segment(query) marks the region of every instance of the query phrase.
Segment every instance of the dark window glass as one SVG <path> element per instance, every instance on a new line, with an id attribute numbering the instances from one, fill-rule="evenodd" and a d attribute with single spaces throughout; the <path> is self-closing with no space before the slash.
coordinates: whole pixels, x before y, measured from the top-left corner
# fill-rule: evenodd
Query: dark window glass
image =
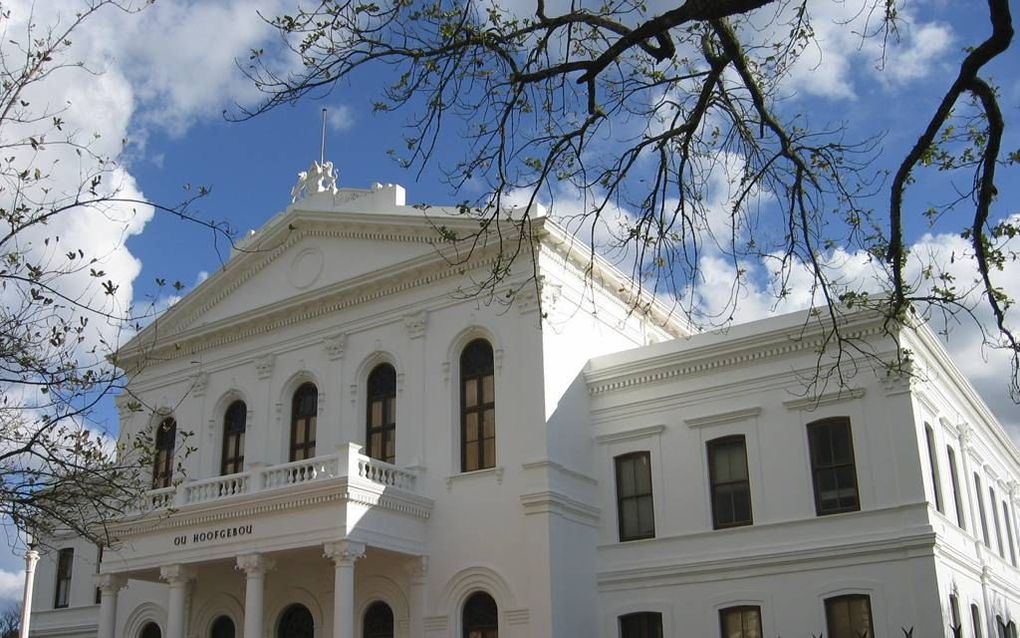
<path id="1" fill-rule="evenodd" d="M 363 623 L 362 638 L 394 638 L 394 617 L 391 608 L 384 602 L 380 601 L 376 601 L 369 606 L 364 615 Z"/>
<path id="2" fill-rule="evenodd" d="M 827 631 L 827 638 L 875 638 L 870 601 L 870 597 L 866 595 L 846 595 L 825 600 Z"/>
<path id="3" fill-rule="evenodd" d="M 211 628 L 210 637 L 213 638 L 235 638 L 235 625 L 232 619 L 226 616 L 219 616 L 214 622 Z"/>
<path id="4" fill-rule="evenodd" d="M 471 471 L 495 467 L 495 423 L 494 368 L 493 351 L 491 345 L 483 339 L 477 339 L 468 344 L 462 352 L 460 360 L 461 400 L 461 471 Z"/>
<path id="5" fill-rule="evenodd" d="M 289 461 L 296 461 L 308 459 L 315 456 L 317 410 L 317 387 L 311 383 L 305 383 L 296 390 L 293 397 L 290 436 L 290 450 Z"/>
<path id="6" fill-rule="evenodd" d="M 392 365 L 380 364 L 373 369 L 368 378 L 367 385 L 367 409 L 366 424 L 367 430 L 366 439 L 368 456 L 390 463 L 395 463 L 395 413 L 396 391 L 396 372 Z"/>
<path id="7" fill-rule="evenodd" d="M 759 606 L 739 606 L 720 610 L 721 638 L 762 638 L 761 614 Z"/>
<path id="8" fill-rule="evenodd" d="M 980 610 L 977 604 L 971 604 L 971 618 L 974 638 L 982 638 L 983 635 Z"/>
<path id="9" fill-rule="evenodd" d="M 172 477 L 174 466 L 174 457 L 176 434 L 176 422 L 174 418 L 168 417 L 161 421 L 156 430 L 154 444 L 155 442 L 153 474 L 153 489 L 170 487 L 172 483 Z"/>
<path id="10" fill-rule="evenodd" d="M 949 462 L 949 467 L 957 520 L 958 524 L 962 529 L 966 529 L 966 520 L 965 513 L 959 481 L 957 464 L 955 452 L 952 447 L 947 447 L 947 451 Z"/>
<path id="11" fill-rule="evenodd" d="M 277 638 L 314 638 L 314 620 L 309 610 L 303 605 L 296 603 L 287 607 L 281 615 L 277 630 Z"/>
<path id="12" fill-rule="evenodd" d="M 1003 515 L 1009 547 L 1011 563 L 1015 568 L 1018 565 L 1017 560 L 1017 555 L 1015 546 L 1016 542 L 1014 532 L 1012 515 L 1007 501 L 1002 501 Z"/>
<path id="13" fill-rule="evenodd" d="M 66 608 L 69 604 L 69 596 L 72 577 L 74 551 L 72 547 L 59 550 L 57 558 L 56 585 L 55 589 L 54 608 Z"/>
<path id="14" fill-rule="evenodd" d="M 1014 621 L 1010 621 L 1007 625 L 1007 634 L 1008 638 L 1018 638 L 1017 627 Z"/>
<path id="15" fill-rule="evenodd" d="M 661 613 L 655 612 L 638 612 L 624 615 L 619 617 L 620 633 L 620 638 L 662 638 L 663 634 L 662 621 L 662 617 Z"/>
<path id="16" fill-rule="evenodd" d="M 95 572 L 97 575 L 100 573 L 104 550 L 103 545 L 97 545 L 97 556 L 95 568 Z M 102 593 L 100 588 L 96 586 L 94 594 L 94 603 L 98 605 L 101 603 L 101 597 Z"/>
<path id="17" fill-rule="evenodd" d="M 244 446 L 246 426 L 247 410 L 246 404 L 242 401 L 233 401 L 225 411 L 221 460 L 221 475 L 232 474 L 242 472 L 244 468 Z"/>
<path id="18" fill-rule="evenodd" d="M 822 515 L 859 510 L 860 506 L 852 438 L 849 418 L 839 417 L 814 422 L 808 425 L 808 433 L 816 509 L 817 515 Z"/>
<path id="19" fill-rule="evenodd" d="M 933 496 L 937 511 L 944 513 L 944 508 L 941 491 L 939 467 L 937 457 L 933 430 L 930 425 L 925 423 L 925 433 L 931 478 L 933 489 Z"/>
<path id="20" fill-rule="evenodd" d="M 713 519 L 713 527 L 718 529 L 746 525 L 753 523 L 749 479 L 744 435 L 738 435 L 718 439 L 708 442 L 709 470 Z"/>
<path id="21" fill-rule="evenodd" d="M 994 489 L 990 487 L 989 490 L 992 515 L 997 543 L 998 552 L 1001 558 L 1005 559 L 1005 555 L 1003 539 L 998 512 L 998 506 Z"/>
<path id="22" fill-rule="evenodd" d="M 962 624 L 960 618 L 959 602 L 957 596 L 954 594 L 950 594 L 950 629 L 954 638 L 962 638 L 963 634 L 962 629 Z"/>
<path id="23" fill-rule="evenodd" d="M 615 458 L 619 537 L 620 541 L 627 541 L 655 537 L 653 498 L 649 451 L 625 454 Z"/>
<path id="24" fill-rule="evenodd" d="M 469 597 L 464 605 L 462 615 L 463 638 L 498 638 L 498 609 L 495 601 L 490 595 L 484 592 L 476 592 Z"/>
<path id="25" fill-rule="evenodd" d="M 161 638 L 161 629 L 155 622 L 149 622 L 144 625 L 139 635 L 139 638 Z"/>
<path id="26" fill-rule="evenodd" d="M 990 548 L 990 538 L 987 524 L 985 506 L 982 492 L 980 476 L 974 472 L 975 491 L 978 507 L 979 517 L 981 528 L 983 541 L 986 546 Z"/>
<path id="27" fill-rule="evenodd" d="M 1008 638 L 1007 627 L 1001 615 L 996 615 L 996 629 L 998 638 Z"/>

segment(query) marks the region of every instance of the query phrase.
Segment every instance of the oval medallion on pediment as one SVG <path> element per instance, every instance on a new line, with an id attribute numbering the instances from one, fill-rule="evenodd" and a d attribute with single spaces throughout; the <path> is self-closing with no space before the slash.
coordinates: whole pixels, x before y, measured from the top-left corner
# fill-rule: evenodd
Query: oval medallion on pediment
<path id="1" fill-rule="evenodd" d="M 324 259 L 322 251 L 317 247 L 311 246 L 303 249 L 292 260 L 288 277 L 291 284 L 298 289 L 306 289 L 315 283 L 323 271 Z"/>

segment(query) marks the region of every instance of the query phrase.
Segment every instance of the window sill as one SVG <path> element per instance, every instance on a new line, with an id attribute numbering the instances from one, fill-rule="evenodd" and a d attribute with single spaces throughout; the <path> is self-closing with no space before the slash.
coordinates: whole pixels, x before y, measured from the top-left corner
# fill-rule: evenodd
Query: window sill
<path id="1" fill-rule="evenodd" d="M 483 478 L 489 476 L 494 476 L 498 484 L 503 484 L 504 467 L 500 466 L 495 467 L 453 474 L 446 478 L 446 482 L 447 490 L 451 490 L 454 483 L 459 482 L 463 482 Z"/>

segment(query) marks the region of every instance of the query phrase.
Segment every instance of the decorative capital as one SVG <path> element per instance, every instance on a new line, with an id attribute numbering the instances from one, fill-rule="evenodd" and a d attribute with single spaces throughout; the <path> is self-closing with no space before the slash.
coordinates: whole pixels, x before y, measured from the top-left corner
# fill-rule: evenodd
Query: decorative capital
<path id="1" fill-rule="evenodd" d="M 323 339 L 323 347 L 329 359 L 334 360 L 342 359 L 344 357 L 347 338 L 346 333 L 339 333 L 327 337 Z"/>
<path id="2" fill-rule="evenodd" d="M 124 587 L 127 582 L 127 578 L 119 574 L 106 573 L 96 574 L 94 579 L 95 585 L 102 593 L 115 593 Z"/>
<path id="3" fill-rule="evenodd" d="M 965 422 L 961 422 L 957 426 L 960 442 L 965 451 L 971 447 L 973 442 L 974 434 L 973 428 Z"/>
<path id="4" fill-rule="evenodd" d="M 411 339 L 415 339 L 424 336 L 427 327 L 428 319 L 428 310 L 422 310 L 414 314 L 405 316 L 404 321 L 405 326 Z"/>
<path id="5" fill-rule="evenodd" d="M 275 561 L 266 558 L 261 554 L 246 554 L 237 556 L 235 569 L 245 572 L 248 577 L 257 576 L 261 576 L 275 568 Z"/>
<path id="6" fill-rule="evenodd" d="M 407 563 L 407 570 L 411 579 L 419 581 L 424 579 L 427 575 L 429 559 L 427 555 L 412 556 Z"/>
<path id="7" fill-rule="evenodd" d="M 267 379 L 272 375 L 275 363 L 275 355 L 271 354 L 267 354 L 257 358 L 255 361 L 255 366 L 258 379 Z"/>
<path id="8" fill-rule="evenodd" d="M 345 540 L 326 543 L 324 546 L 324 556 L 334 561 L 337 566 L 353 566 L 355 562 L 364 556 L 365 550 L 365 544 Z"/>
<path id="9" fill-rule="evenodd" d="M 194 579 L 195 575 L 193 570 L 181 564 L 177 564 L 160 567 L 160 578 L 172 586 L 180 586 Z"/>
<path id="10" fill-rule="evenodd" d="M 201 397 L 205 395 L 208 386 L 209 376 L 208 372 L 199 372 L 191 377 L 191 385 L 190 394 L 194 397 Z"/>

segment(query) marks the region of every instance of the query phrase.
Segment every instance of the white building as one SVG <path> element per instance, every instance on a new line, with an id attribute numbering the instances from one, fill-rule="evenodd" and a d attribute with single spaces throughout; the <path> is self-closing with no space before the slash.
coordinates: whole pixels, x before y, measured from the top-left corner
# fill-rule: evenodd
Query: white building
<path id="1" fill-rule="evenodd" d="M 517 238 L 487 234 L 471 253 L 436 246 L 435 222 L 463 237 L 478 225 L 443 209 L 406 207 L 401 186 L 334 190 L 326 184 L 269 221 L 229 262 L 122 350 L 120 363 L 136 372 L 130 390 L 156 413 L 121 409 L 122 432 L 153 428 L 168 453 L 155 469 L 148 513 L 115 523 L 119 544 L 102 555 L 76 538 L 56 539 L 37 569 L 32 629 L 37 638 L 89 636 L 104 638 L 659 637 L 899 637 L 909 627 L 916 638 L 943 636 L 1015 636 L 1020 614 L 1017 513 L 1020 453 L 926 327 L 899 335 L 917 374 L 886 376 L 871 358 L 859 358 L 846 383 L 806 389 L 804 379 L 831 368 L 818 319 L 802 312 L 697 336 L 650 299 L 636 301 L 648 311 L 634 314 L 630 280 L 598 259 L 587 273 L 588 251 L 546 217 L 533 222 L 534 255 L 525 249 L 496 293 L 521 288 L 510 307 L 469 295 L 471 284 L 488 278 Z M 896 350 L 875 317 L 858 316 L 841 327 L 879 359 L 893 360 Z M 529 280 L 537 271 L 543 283 L 540 296 Z"/>

